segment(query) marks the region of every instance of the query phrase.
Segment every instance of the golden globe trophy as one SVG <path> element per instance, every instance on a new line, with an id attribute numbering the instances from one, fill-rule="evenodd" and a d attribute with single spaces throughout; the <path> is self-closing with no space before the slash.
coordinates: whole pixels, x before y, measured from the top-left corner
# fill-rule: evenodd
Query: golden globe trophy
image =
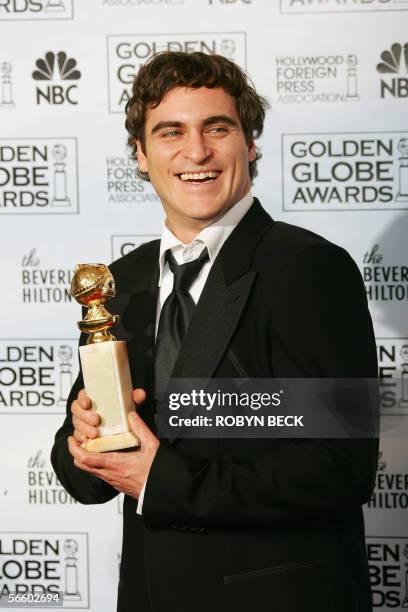
<path id="1" fill-rule="evenodd" d="M 89 451 L 102 452 L 134 447 L 141 443 L 129 429 L 127 414 L 134 409 L 131 378 L 125 342 L 116 340 L 109 330 L 119 322 L 119 316 L 110 314 L 103 304 L 115 295 L 115 285 L 113 277 L 107 266 L 100 264 L 77 264 L 71 285 L 71 292 L 76 301 L 88 308 L 85 318 L 78 322 L 79 329 L 89 335 L 85 346 L 81 346 L 79 350 L 86 393 L 92 401 L 92 410 L 100 415 L 99 437 L 87 440 L 81 445 Z"/>

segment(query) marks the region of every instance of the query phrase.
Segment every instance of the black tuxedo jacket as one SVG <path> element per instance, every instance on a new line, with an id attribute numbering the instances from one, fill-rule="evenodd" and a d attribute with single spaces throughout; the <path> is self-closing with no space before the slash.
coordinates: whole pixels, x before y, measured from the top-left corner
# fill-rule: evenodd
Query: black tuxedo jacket
<path id="1" fill-rule="evenodd" d="M 118 608 L 119 612 L 241 612 L 249 610 L 283 612 L 368 612 L 371 608 L 362 507 L 372 493 L 377 460 L 377 441 L 368 439 L 178 439 L 171 444 L 163 440 L 149 474 L 141 518 L 136 513 L 136 500 L 125 496 L 123 542 Z M 375 342 L 363 284 L 357 266 L 343 249 L 304 229 L 273 221 L 257 200 L 221 248 L 204 287 L 172 374 L 177 378 L 360 377 L 377 377 Z M 143 387 L 152 396 L 153 351 L 157 296 L 159 241 L 153 241 L 137 249 L 111 265 L 118 292 L 108 307 L 122 318 L 115 335 L 127 342 L 134 387 Z M 80 374 L 69 397 L 66 420 L 56 436 L 51 459 L 58 477 L 69 493 L 83 503 L 103 503 L 118 493 L 102 481 L 75 468 L 67 449 L 67 437 L 73 432 L 69 406 L 84 383 Z M 148 399 L 139 412 L 152 428 L 152 406 Z"/>

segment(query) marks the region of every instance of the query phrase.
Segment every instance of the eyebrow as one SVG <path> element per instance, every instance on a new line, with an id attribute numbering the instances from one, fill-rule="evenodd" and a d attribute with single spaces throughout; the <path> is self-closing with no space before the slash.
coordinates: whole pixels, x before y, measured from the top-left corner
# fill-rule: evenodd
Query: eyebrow
<path id="1" fill-rule="evenodd" d="M 233 119 L 227 115 L 216 115 L 205 118 L 203 122 L 204 128 L 214 124 L 219 123 L 224 123 L 233 127 L 239 128 L 239 124 Z M 179 121 L 171 121 L 163 121 L 159 122 L 152 128 L 151 133 L 152 135 L 163 129 L 168 128 L 176 128 L 183 127 L 183 123 Z"/>

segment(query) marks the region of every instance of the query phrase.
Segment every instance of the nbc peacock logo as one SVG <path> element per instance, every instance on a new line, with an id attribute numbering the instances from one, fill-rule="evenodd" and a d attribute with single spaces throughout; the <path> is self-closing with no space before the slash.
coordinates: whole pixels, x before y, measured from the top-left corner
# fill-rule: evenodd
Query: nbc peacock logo
<path id="1" fill-rule="evenodd" d="M 403 44 L 397 43 L 393 43 L 389 49 L 384 50 L 381 54 L 381 61 L 377 65 L 377 71 L 383 76 L 380 87 L 381 99 L 390 96 L 400 98 L 408 98 L 408 80 L 407 76 L 408 70 L 408 43 Z"/>
<path id="2" fill-rule="evenodd" d="M 60 51 L 56 53 L 49 51 L 43 56 L 35 61 L 35 69 L 32 73 L 32 77 L 38 84 L 36 87 L 36 105 L 47 103 L 53 105 L 60 105 L 65 104 L 78 105 L 77 92 L 77 85 L 71 82 L 78 81 L 82 76 L 77 66 L 77 60 L 68 56 L 65 51 Z M 46 85 L 40 86 L 41 81 L 52 82 Z"/>

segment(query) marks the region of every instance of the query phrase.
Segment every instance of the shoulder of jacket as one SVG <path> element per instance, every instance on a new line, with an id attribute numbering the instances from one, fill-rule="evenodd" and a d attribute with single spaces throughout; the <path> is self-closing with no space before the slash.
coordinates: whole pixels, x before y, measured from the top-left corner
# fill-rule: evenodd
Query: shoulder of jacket
<path id="1" fill-rule="evenodd" d="M 159 251 L 160 239 L 156 239 L 142 244 L 111 263 L 109 267 L 113 271 L 120 271 L 124 267 L 137 265 L 137 263 L 141 263 L 147 259 L 158 257 Z"/>
<path id="2" fill-rule="evenodd" d="M 335 245 L 322 236 L 303 227 L 280 221 L 276 221 L 271 227 L 266 236 L 269 241 L 276 242 L 286 241 L 291 246 L 295 248 L 298 246 L 305 246 L 313 244 Z"/>
<path id="3" fill-rule="evenodd" d="M 263 262 L 269 267 L 274 261 L 279 268 L 285 268 L 294 260 L 312 257 L 313 255 L 326 257 L 341 261 L 352 260 L 348 252 L 342 247 L 332 242 L 320 235 L 302 227 L 278 221 L 277 220 L 266 233 L 258 247 L 256 256 L 259 262 Z"/>

